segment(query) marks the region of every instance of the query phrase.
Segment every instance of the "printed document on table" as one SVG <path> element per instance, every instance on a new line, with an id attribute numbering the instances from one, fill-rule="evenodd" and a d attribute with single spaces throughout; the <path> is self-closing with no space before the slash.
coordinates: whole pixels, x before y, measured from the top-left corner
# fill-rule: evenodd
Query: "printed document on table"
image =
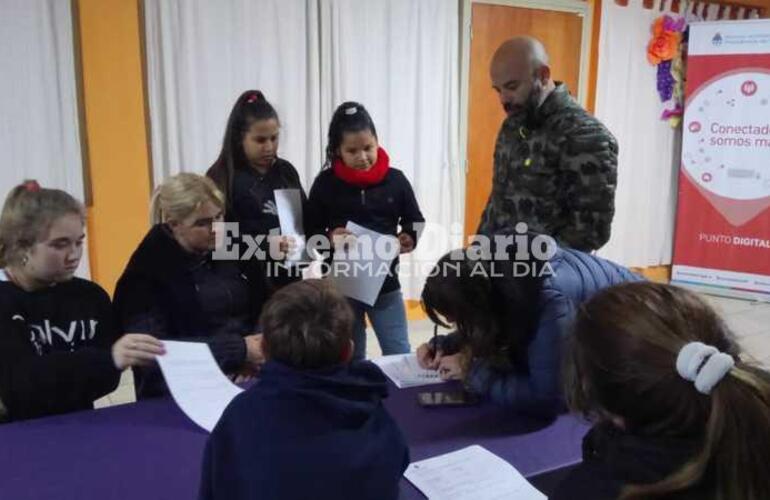
<path id="1" fill-rule="evenodd" d="M 421 368 L 414 353 L 401 354 L 385 356 L 372 360 L 392 381 L 399 388 L 404 388 L 429 385 L 444 383 L 436 370 L 429 370 Z"/>
<path id="2" fill-rule="evenodd" d="M 479 445 L 474 445 L 460 450 L 410 464 L 403 475 L 431 500 L 547 500 L 546 496 L 533 487 L 517 470 L 504 460 Z"/>

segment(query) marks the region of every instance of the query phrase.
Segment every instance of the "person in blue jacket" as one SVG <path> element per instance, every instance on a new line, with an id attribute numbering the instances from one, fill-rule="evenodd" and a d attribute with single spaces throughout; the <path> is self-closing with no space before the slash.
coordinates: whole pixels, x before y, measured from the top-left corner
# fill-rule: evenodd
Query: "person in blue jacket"
<path id="1" fill-rule="evenodd" d="M 570 249 L 559 248 L 552 242 L 549 254 L 539 259 L 528 253 L 525 258 L 511 248 L 504 259 L 497 255 L 479 255 L 471 248 L 452 251 L 440 259 L 426 281 L 422 294 L 423 307 L 434 324 L 450 328 L 450 324 L 457 330 L 447 336 L 438 336 L 417 348 L 418 361 L 424 368 L 438 370 L 444 379 L 462 379 L 468 391 L 489 397 L 492 401 L 526 413 L 550 417 L 566 410 L 561 387 L 561 371 L 563 342 L 579 305 L 601 289 L 640 278 L 621 266 L 593 255 Z"/>
<path id="2" fill-rule="evenodd" d="M 387 395 L 387 384 L 383 372 L 371 362 L 349 362 L 352 356 L 353 313 L 345 298 L 325 280 L 306 280 L 288 285 L 276 292 L 262 314 L 264 363 L 258 382 L 233 400 L 212 432 L 205 449 L 199 499 L 204 500 L 280 500 L 330 499 L 394 500 L 398 497 L 399 481 L 409 462 L 409 451 L 402 433 L 381 402 Z"/>

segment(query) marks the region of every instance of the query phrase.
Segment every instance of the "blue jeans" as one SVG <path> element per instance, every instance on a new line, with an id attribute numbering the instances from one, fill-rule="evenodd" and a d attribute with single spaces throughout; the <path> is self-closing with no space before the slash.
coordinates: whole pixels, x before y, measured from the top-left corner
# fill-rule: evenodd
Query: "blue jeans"
<path id="1" fill-rule="evenodd" d="M 381 348 L 383 355 L 407 353 L 411 351 L 408 339 L 408 332 L 405 308 L 401 291 L 397 290 L 381 295 L 372 307 L 354 300 L 349 300 L 355 316 L 353 335 L 354 345 L 354 360 L 363 360 L 366 355 L 366 329 L 365 316 L 369 317 Z"/>

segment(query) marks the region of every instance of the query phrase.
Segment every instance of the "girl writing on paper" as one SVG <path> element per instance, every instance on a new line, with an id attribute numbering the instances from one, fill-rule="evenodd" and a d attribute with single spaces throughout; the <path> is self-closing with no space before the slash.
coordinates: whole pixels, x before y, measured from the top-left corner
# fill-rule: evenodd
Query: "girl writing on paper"
<path id="1" fill-rule="evenodd" d="M 444 379 L 462 379 L 471 392 L 489 397 L 492 401 L 519 411 L 549 417 L 566 410 L 561 384 L 562 353 L 572 319 L 580 304 L 602 289 L 639 278 L 624 267 L 598 257 L 575 250 L 557 247 L 552 238 L 529 234 L 527 248 L 537 248 L 540 240 L 552 242 L 547 252 L 520 254 L 519 249 L 511 248 L 499 255 L 497 250 L 488 254 L 476 253 L 476 246 L 451 252 L 440 259 L 426 281 L 422 294 L 423 305 L 428 315 L 436 324 L 455 329 L 453 333 L 439 337 L 417 348 L 417 358 L 422 367 L 437 370 Z"/>

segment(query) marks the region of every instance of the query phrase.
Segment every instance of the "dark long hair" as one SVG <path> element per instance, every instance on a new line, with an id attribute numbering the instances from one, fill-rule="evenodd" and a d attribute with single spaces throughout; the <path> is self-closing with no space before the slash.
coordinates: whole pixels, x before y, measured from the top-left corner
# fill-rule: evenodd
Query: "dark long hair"
<path id="1" fill-rule="evenodd" d="M 242 145 L 243 137 L 254 122 L 263 120 L 274 119 L 279 122 L 278 116 L 274 108 L 266 99 L 262 92 L 258 90 L 249 90 L 242 93 L 236 101 L 230 114 L 227 124 L 220 153 L 217 159 L 206 174 L 215 181 L 221 191 L 225 194 L 226 205 L 230 210 L 232 206 L 231 196 L 234 173 L 235 168 L 248 168 L 248 163 Z"/>
<path id="2" fill-rule="evenodd" d="M 345 133 L 353 133 L 365 130 L 369 131 L 377 138 L 376 128 L 370 115 L 362 104 L 355 102 L 346 102 L 337 107 L 332 117 L 329 127 L 325 161 L 323 167 L 324 169 L 330 168 L 333 162 L 336 158 Z"/>
<path id="3" fill-rule="evenodd" d="M 492 258 L 474 258 L 472 249 L 459 249 L 448 253 L 437 262 L 426 281 L 421 298 L 423 308 L 428 316 L 435 323 L 449 328 L 442 320 L 441 316 L 454 323 L 465 344 L 469 347 L 473 356 L 486 359 L 494 365 L 522 370 L 526 370 L 527 348 L 535 333 L 539 320 L 539 305 L 543 266 L 547 263 L 533 258 L 496 260 Z M 532 271 L 518 276 L 514 272 L 516 261 Z"/>
<path id="4" fill-rule="evenodd" d="M 579 308 L 565 361 L 565 392 L 570 408 L 593 418 L 609 414 L 622 418 L 629 433 L 648 438 L 663 437 L 695 439 L 700 445 L 687 463 L 662 481 L 647 485 L 628 485 L 619 498 L 627 499 L 674 498 L 702 498 L 706 500 L 729 499 L 764 499 L 770 497 L 770 373 L 741 359 L 739 347 L 728 328 L 710 306 L 694 293 L 668 285 L 640 282 L 625 284 L 603 290 Z M 710 345 L 733 357 L 735 364 L 707 395 L 697 391 L 693 383 L 681 377 L 676 368 L 678 353 L 685 344 L 697 341 Z"/>

